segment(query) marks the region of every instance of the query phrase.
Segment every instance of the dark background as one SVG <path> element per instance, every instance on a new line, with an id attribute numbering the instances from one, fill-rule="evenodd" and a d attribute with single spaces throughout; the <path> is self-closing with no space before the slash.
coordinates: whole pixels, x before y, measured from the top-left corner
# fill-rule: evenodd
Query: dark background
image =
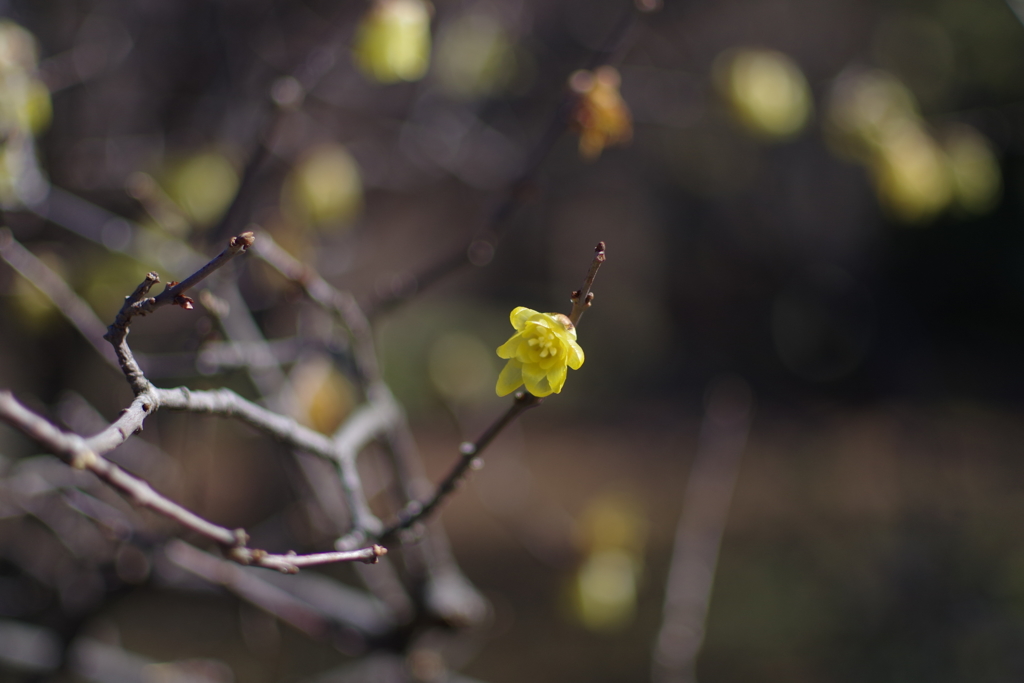
<path id="1" fill-rule="evenodd" d="M 598 277 L 596 302 L 579 329 L 587 363 L 568 378 L 565 390 L 502 439 L 485 468 L 443 514 L 464 570 L 495 604 L 496 622 L 462 670 L 484 680 L 645 680 L 682 492 L 708 383 L 726 373 L 744 377 L 757 404 L 722 550 L 699 675 L 704 681 L 1008 681 L 1024 676 L 1024 549 L 1020 419 L 1024 298 L 1024 28 L 1003 0 L 667 0 L 659 13 L 640 16 L 612 54 L 635 125 L 633 143 L 583 162 L 572 133 L 561 135 L 527 185 L 490 266 L 463 269 L 380 319 L 379 339 L 389 380 L 411 415 L 432 472 L 442 472 L 463 432 L 474 433 L 503 406 L 485 382 L 454 399 L 430 381 L 437 340 L 454 332 L 489 352 L 508 336 L 507 312 L 518 304 L 544 311 L 566 310 L 598 240 L 607 241 L 609 261 Z M 365 302 L 463 245 L 487 223 L 563 100 L 567 76 L 590 60 L 629 5 L 625 0 L 434 2 L 435 49 L 459 17 L 478 11 L 495 18 L 510 42 L 514 69 L 491 93 L 467 97 L 447 91 L 435 68 L 420 82 L 385 86 L 370 82 L 352 64 L 348 47 L 365 3 L 216 0 L 9 2 L 0 11 L 39 38 L 42 77 L 53 91 L 53 123 L 38 141 L 40 164 L 53 184 L 125 217 L 153 226 L 153 216 L 125 187 L 140 170 L 168 186 L 181 160 L 214 149 L 238 169 L 261 141 L 271 149 L 254 187 L 251 220 Z M 913 225 L 885 210 L 866 167 L 836 154 L 828 140 L 828 98 L 837 76 L 853 68 L 885 68 L 914 93 L 927 131 L 968 123 L 991 141 L 1001 172 L 1001 198 L 980 215 L 949 208 Z M 155 658 L 219 657 L 240 681 L 299 680 L 342 661 L 325 647 L 301 645 L 286 629 L 275 652 L 245 650 L 229 598 L 198 605 L 141 588 L 115 602 L 97 622 L 121 629 L 123 646 Z M 6 265 L 0 271 L 0 384 L 43 405 L 77 390 L 112 418 L 128 390 L 61 318 L 32 303 Z M 610 493 L 629 497 L 647 528 L 636 615 L 608 632 L 587 630 L 565 598 L 585 549 L 570 531 L 588 505 Z M 776 49 L 796 61 L 810 87 L 815 110 L 805 128 L 789 140 L 762 140 L 739 125 L 713 84 L 714 61 L 728 49 Z M 60 269 L 106 321 L 141 274 L 165 264 L 128 262 L 27 211 L 9 207 L 4 216 L 17 238 Z M 361 169 L 362 209 L 350 222 L 317 231 L 294 223 L 278 208 L 282 182 L 306 150 L 327 141 L 345 145 Z M 291 334 L 293 293 L 252 262 L 239 275 L 268 338 Z M 230 473 L 206 464 L 205 508 L 225 523 L 257 523 L 266 510 L 231 490 Z M 198 348 L 205 328 L 177 313 L 132 334 L 138 347 L 154 355 Z M 274 78 L 315 72 L 302 109 L 288 113 L 268 138 L 266 93 Z M 806 344 L 795 357 L 780 348 L 780 306 Z M 146 435 L 173 454 L 188 449 L 189 439 L 172 433 L 177 420 Z M 196 228 L 184 238 L 206 254 L 220 237 Z M 518 491 L 507 506 L 488 499 L 495 487 Z M 275 466 L 253 476 L 272 492 Z M 11 438 L 0 451 L 21 456 L 26 445 Z M 215 387 L 211 378 L 157 379 Z"/>

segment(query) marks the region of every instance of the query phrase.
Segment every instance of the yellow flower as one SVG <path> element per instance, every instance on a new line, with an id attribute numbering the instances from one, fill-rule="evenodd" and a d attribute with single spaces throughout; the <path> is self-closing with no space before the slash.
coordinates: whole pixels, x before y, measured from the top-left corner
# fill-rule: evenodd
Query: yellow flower
<path id="1" fill-rule="evenodd" d="M 587 160 L 595 160 L 607 146 L 628 143 L 632 136 L 632 120 L 630 111 L 619 91 L 621 80 L 618 70 L 610 66 L 602 66 L 593 72 L 582 70 L 575 72 L 570 78 L 570 87 L 578 96 L 572 115 L 572 125 L 580 135 L 579 150 L 582 157 Z"/>
<path id="2" fill-rule="evenodd" d="M 510 320 L 517 332 L 507 342 L 497 349 L 497 356 L 508 360 L 497 381 L 496 391 L 499 396 L 508 395 L 524 384 L 528 392 L 539 398 L 560 392 L 564 384 L 568 368 L 579 369 L 584 361 L 584 353 L 576 341 L 577 336 L 574 326 L 565 315 L 554 313 L 542 313 L 523 307 L 517 307 L 511 313 Z"/>

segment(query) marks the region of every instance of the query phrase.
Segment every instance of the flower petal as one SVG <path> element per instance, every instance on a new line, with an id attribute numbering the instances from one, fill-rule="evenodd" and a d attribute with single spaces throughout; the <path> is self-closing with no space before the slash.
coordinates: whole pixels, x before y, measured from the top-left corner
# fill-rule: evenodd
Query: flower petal
<path id="1" fill-rule="evenodd" d="M 565 362 L 564 357 L 560 359 L 558 356 L 550 356 L 538 360 L 537 365 L 546 372 L 550 371 L 551 368 L 560 364 L 564 366 Z"/>
<path id="2" fill-rule="evenodd" d="M 523 330 L 528 319 L 534 316 L 539 315 L 537 311 L 524 307 L 517 307 L 510 313 L 510 319 L 511 323 L 515 329 L 521 331 Z"/>
<path id="3" fill-rule="evenodd" d="M 561 327 L 559 323 L 550 317 L 548 314 L 538 313 L 535 318 L 531 318 L 527 321 L 528 325 L 532 325 L 549 330 L 557 331 Z"/>
<path id="4" fill-rule="evenodd" d="M 542 375 L 538 378 L 534 377 L 528 377 L 524 376 L 526 389 L 532 394 L 537 397 L 544 397 L 550 395 L 553 391 L 548 379 L 547 375 Z"/>
<path id="5" fill-rule="evenodd" d="M 511 393 L 523 385 L 522 363 L 515 359 L 510 359 L 501 372 L 497 381 L 496 388 L 496 392 L 498 396 L 505 396 Z"/>
<path id="6" fill-rule="evenodd" d="M 496 350 L 497 355 L 501 358 L 507 359 L 514 358 L 518 355 L 520 347 L 523 341 L 522 333 L 516 333 L 504 344 Z"/>
<path id="7" fill-rule="evenodd" d="M 574 341 L 570 341 L 568 344 L 568 355 L 567 362 L 568 366 L 575 370 L 578 370 L 584 362 L 585 358 L 583 350 L 578 343 Z"/>
<path id="8" fill-rule="evenodd" d="M 550 386 L 554 393 L 560 393 L 565 381 L 567 373 L 567 368 L 565 364 L 560 364 L 548 372 L 547 377 Z"/>
<path id="9" fill-rule="evenodd" d="M 523 380 L 527 390 L 535 396 L 540 397 L 547 396 L 553 392 L 547 378 L 547 372 L 534 363 L 523 364 L 522 372 Z"/>

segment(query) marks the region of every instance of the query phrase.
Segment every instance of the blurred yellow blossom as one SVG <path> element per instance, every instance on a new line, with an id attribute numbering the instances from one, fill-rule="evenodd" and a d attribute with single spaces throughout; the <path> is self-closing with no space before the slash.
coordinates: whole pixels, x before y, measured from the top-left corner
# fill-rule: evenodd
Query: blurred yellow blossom
<path id="1" fill-rule="evenodd" d="M 457 97 L 469 99 L 490 95 L 502 89 L 514 77 L 517 67 L 515 51 L 511 36 L 499 20 L 486 11 L 473 11 L 452 21 L 440 35 L 434 72 L 443 88 Z"/>
<path id="2" fill-rule="evenodd" d="M 423 0 L 376 0 L 358 26 L 353 51 L 356 64 L 369 77 L 381 83 L 393 83 L 401 81 L 416 81 L 424 76 L 429 65 L 431 46 L 430 22 L 431 6 Z"/>
<path id="3" fill-rule="evenodd" d="M 328 231 L 345 227 L 358 215 L 363 203 L 363 186 L 358 164 L 345 147 L 332 143 L 316 145 L 307 151 L 288 175 L 282 188 L 281 206 L 285 216 L 300 224 Z"/>
<path id="4" fill-rule="evenodd" d="M 644 564 L 644 551 L 649 523 L 641 505 L 632 496 L 611 492 L 599 496 L 590 501 L 576 522 L 576 541 L 586 554 L 572 585 L 572 603 L 578 618 L 585 627 L 595 631 L 613 631 L 629 626 L 636 614 L 638 591 Z"/>
<path id="5" fill-rule="evenodd" d="M 52 116 L 52 108 L 49 90 L 36 73 L 38 50 L 34 36 L 22 27 L 4 18 L 0 23 L 0 206 L 11 208 L 41 200 L 46 192 L 46 182 L 38 166 L 33 136 L 38 135 L 46 129 Z"/>
<path id="6" fill-rule="evenodd" d="M 825 129 L 826 140 L 835 152 L 845 158 L 864 163 L 871 163 L 874 155 L 883 144 L 888 130 L 903 126 L 908 122 L 921 122 L 916 100 L 905 84 L 893 75 L 881 70 L 849 69 L 841 74 L 835 81 L 829 94 Z"/>
<path id="7" fill-rule="evenodd" d="M 777 51 L 746 49 L 726 52 L 716 60 L 715 68 L 716 86 L 741 123 L 753 133 L 767 139 L 784 139 L 794 136 L 803 128 L 811 114 L 812 102 L 809 86 L 800 68 L 787 56 Z"/>
<path id="8" fill-rule="evenodd" d="M 974 128 L 965 124 L 949 126 L 943 137 L 943 147 L 946 153 L 952 179 L 955 199 L 960 208 L 971 214 L 982 215 L 993 209 L 998 202 L 1002 191 L 1002 177 L 998 159 L 989 140 Z"/>
<path id="9" fill-rule="evenodd" d="M 0 71 L 34 71 L 38 62 L 38 49 L 35 38 L 31 33 L 19 25 L 7 19 L 2 19 L 0 23 Z"/>
<path id="10" fill-rule="evenodd" d="M 945 154 L 926 129 L 916 121 L 906 120 L 897 125 L 889 126 L 882 132 L 871 168 L 879 198 L 883 206 L 897 219 L 907 224 L 922 224 L 934 218 L 949 205 L 953 198 L 953 185 Z"/>
<path id="11" fill-rule="evenodd" d="M 991 144 L 980 132 L 964 124 L 948 125 L 937 140 L 920 114 L 916 100 L 909 88 L 895 76 L 884 71 L 852 69 L 840 75 L 833 85 L 829 101 L 825 132 L 827 141 L 836 153 L 866 166 L 871 172 L 880 202 L 892 217 L 906 224 L 925 224 L 951 208 L 963 215 L 981 215 L 993 209 L 1001 197 L 1003 180 L 998 160 Z"/>
<path id="12" fill-rule="evenodd" d="M 237 191 L 240 180 L 234 165 L 224 154 L 216 151 L 205 151 L 187 157 L 173 165 L 166 181 L 166 190 L 171 199 L 186 213 L 196 227 L 206 227 L 215 223 L 226 211 Z"/>
<path id="13" fill-rule="evenodd" d="M 496 391 L 499 396 L 508 395 L 524 384 L 527 390 L 535 396 L 541 397 L 560 392 L 564 384 L 568 368 L 579 369 L 584 361 L 584 354 L 577 342 L 576 329 L 565 315 L 554 313 L 542 313 L 523 307 L 516 307 L 510 316 L 511 323 L 517 331 L 507 342 L 497 349 L 497 356 L 508 360 L 497 381 Z"/>
<path id="14" fill-rule="evenodd" d="M 596 159 L 605 147 L 628 142 L 632 137 L 632 122 L 630 110 L 620 94 L 621 77 L 616 69 L 610 66 L 603 66 L 592 72 L 583 70 L 575 72 L 570 79 L 570 86 L 579 96 L 572 115 L 572 123 L 580 136 L 579 150 L 582 157 L 588 160 Z"/>

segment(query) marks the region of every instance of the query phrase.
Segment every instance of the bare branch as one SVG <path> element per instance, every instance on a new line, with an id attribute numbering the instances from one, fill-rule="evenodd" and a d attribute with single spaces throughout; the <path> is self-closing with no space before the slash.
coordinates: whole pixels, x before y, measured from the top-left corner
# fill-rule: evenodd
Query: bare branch
<path id="1" fill-rule="evenodd" d="M 145 315 L 173 302 L 189 311 L 193 308 L 193 301 L 185 293 L 253 244 L 254 236 L 250 231 L 232 238 L 225 250 L 183 281 L 168 283 L 163 291 L 155 297 L 146 296 L 152 286 L 160 281 L 156 272 L 150 272 L 145 279 L 127 299 L 104 336 L 114 347 L 119 363 L 135 394 L 139 395 L 151 389 L 151 385 L 145 377 L 126 342 L 130 320 L 137 315 Z"/>
<path id="2" fill-rule="evenodd" d="M 356 410 L 334 435 L 333 440 L 339 469 L 340 479 L 353 520 L 353 530 L 348 539 L 354 546 L 362 543 L 366 538 L 374 537 L 380 533 L 384 525 L 370 510 L 357 466 L 357 455 L 368 443 L 390 429 L 401 416 L 401 411 L 386 385 L 379 383 L 368 388 L 370 402 Z M 342 543 L 337 547 L 348 548 L 348 544 Z"/>
<path id="3" fill-rule="evenodd" d="M 327 633 L 329 626 L 328 620 L 311 606 L 233 564 L 206 553 L 181 540 L 173 540 L 166 545 L 164 551 L 171 562 L 211 583 L 226 587 L 310 636 L 321 638 Z"/>
<path id="4" fill-rule="evenodd" d="M 300 424 L 295 420 L 262 407 L 245 399 L 229 389 L 220 389 L 208 391 L 192 391 L 183 387 L 171 389 L 153 388 L 150 393 L 160 407 L 196 413 L 235 418 L 291 446 L 330 460 L 335 460 L 335 448 L 330 438 Z"/>
<path id="5" fill-rule="evenodd" d="M 446 476 L 437 486 L 431 497 L 425 502 L 413 500 L 398 514 L 398 520 L 381 532 L 378 540 L 383 543 L 393 540 L 397 533 L 408 528 L 430 515 L 457 486 L 471 468 L 479 455 L 503 430 L 524 412 L 539 405 L 544 400 L 526 392 L 519 392 L 508 410 L 482 433 L 476 441 L 463 443 L 460 447 L 461 456 Z M 583 287 L 572 294 L 573 310 L 570 319 L 575 325 L 594 299 L 590 291 L 598 270 L 605 261 L 605 242 L 598 242 L 595 256 L 586 276 Z"/>
<path id="6" fill-rule="evenodd" d="M 387 551 L 379 546 L 348 552 L 334 552 L 309 555 L 274 555 L 262 550 L 247 548 L 248 536 L 243 529 L 231 530 L 208 521 L 158 493 L 146 482 L 126 472 L 89 447 L 88 442 L 77 435 L 64 432 L 25 408 L 7 391 L 0 391 L 0 418 L 29 436 L 76 469 L 87 470 L 123 495 L 136 505 L 153 511 L 178 523 L 188 529 L 214 541 L 227 549 L 229 558 L 241 564 L 250 564 L 289 573 L 295 573 L 300 567 L 335 562 L 358 561 L 371 563 Z"/>
<path id="7" fill-rule="evenodd" d="M 705 626 L 719 551 L 742 455 L 747 440 L 752 410 L 752 398 L 749 386 L 737 377 L 716 381 L 709 392 L 707 409 L 700 430 L 698 449 L 687 480 L 665 593 L 662 624 L 653 653 L 652 679 L 658 683 L 694 683 L 696 659 L 704 640 Z"/>
<path id="8" fill-rule="evenodd" d="M 232 238 L 227 247 L 219 254 L 183 281 L 168 283 L 163 291 L 157 297 L 145 297 L 151 287 L 160 281 L 156 273 L 150 273 L 131 296 L 127 298 L 111 327 L 115 330 L 126 330 L 135 315 L 146 315 L 163 306 L 173 303 L 191 310 L 193 302 L 183 295 L 188 291 L 253 244 L 254 236 L 250 231 Z M 114 336 L 114 331 L 107 332 Z"/>
<path id="9" fill-rule="evenodd" d="M 606 246 L 602 240 L 595 248 L 595 256 L 586 277 L 582 288 L 573 292 L 571 296 L 573 307 L 569 318 L 573 325 L 578 325 L 579 321 L 583 314 L 592 304 L 594 296 L 591 290 L 599 268 L 606 260 L 605 250 Z"/>
<path id="10" fill-rule="evenodd" d="M 415 583 L 424 586 L 418 596 L 429 613 L 452 627 L 466 627 L 481 623 L 490 611 L 488 602 L 462 573 L 452 553 L 449 541 L 442 525 L 435 518 L 429 525 L 428 532 L 417 542 L 404 548 L 407 569 L 416 576 Z M 400 419 L 396 427 L 390 431 L 384 444 L 392 458 L 394 468 L 406 499 L 413 500 L 429 492 L 432 487 L 424 472 L 414 439 L 406 420 Z"/>
<path id="11" fill-rule="evenodd" d="M 118 419 L 100 432 L 93 436 L 85 439 L 86 447 L 99 454 L 105 454 L 125 442 L 131 435 L 141 430 L 145 419 L 148 415 L 155 411 L 158 406 L 152 395 L 144 394 L 135 398 L 128 408 L 122 410 Z"/>
<path id="12" fill-rule="evenodd" d="M 270 554 L 262 550 L 239 547 L 232 548 L 228 553 L 228 557 L 240 564 L 247 565 L 253 565 L 277 570 L 283 573 L 297 573 L 301 567 L 306 567 L 339 562 L 361 562 L 369 564 L 376 563 L 379 557 L 387 553 L 386 549 L 378 545 L 351 551 L 337 551 L 303 555 L 293 553 L 281 554 Z"/>
<path id="13" fill-rule="evenodd" d="M 88 470 L 139 506 L 152 510 L 178 522 L 184 526 L 223 545 L 234 546 L 238 540 L 235 532 L 211 523 L 160 495 L 148 483 L 132 476 L 91 449 L 81 437 L 61 431 L 39 416 L 26 409 L 8 391 L 0 391 L 0 417 L 45 447 L 75 469 Z"/>
<path id="14" fill-rule="evenodd" d="M 405 280 L 414 284 L 375 298 L 364 305 L 367 317 L 371 319 L 411 298 L 442 279 L 468 265 L 485 266 L 491 262 L 498 243 L 508 228 L 507 221 L 525 201 L 544 161 L 567 128 L 570 113 L 575 102 L 576 94 L 568 91 L 555 109 L 545 130 L 533 146 L 524 169 L 509 186 L 504 198 L 497 206 L 486 223 L 474 236 L 465 248 L 423 269 Z M 625 44 L 639 14 L 657 9 L 655 0 L 644 0 L 635 4 L 629 3 L 601 46 L 594 50 L 584 68 L 591 71 L 612 61 Z"/>
<path id="15" fill-rule="evenodd" d="M 378 538 L 379 543 L 387 543 L 395 538 L 397 534 L 429 516 L 458 485 L 479 455 L 505 427 L 512 423 L 517 417 L 531 408 L 539 405 L 544 400 L 525 392 L 518 392 L 512 405 L 502 416 L 486 429 L 482 435 L 474 442 L 465 442 L 460 447 L 461 456 L 446 476 L 441 481 L 430 498 L 426 502 L 412 501 L 399 513 L 397 521 L 383 531 Z"/>
<path id="16" fill-rule="evenodd" d="M 312 267 L 297 260 L 282 248 L 267 234 L 261 233 L 254 249 L 255 253 L 273 267 L 286 278 L 300 286 L 309 298 L 325 309 L 336 314 L 352 336 L 357 364 L 365 382 L 372 383 L 379 380 L 379 370 L 373 336 L 368 320 L 355 299 L 350 293 L 337 290 L 324 280 Z"/>
<path id="17" fill-rule="evenodd" d="M 56 306 L 60 312 L 105 359 L 116 367 L 117 358 L 112 349 L 102 342 L 106 328 L 90 307 L 70 288 L 62 278 L 15 239 L 8 228 L 0 228 L 0 257 L 5 261 L 19 274 L 45 294 Z"/>
<path id="18" fill-rule="evenodd" d="M 221 586 L 310 636 L 319 639 L 329 638 L 338 649 L 351 655 L 365 651 L 370 639 L 388 634 L 397 625 L 392 616 L 373 599 L 321 575 L 308 573 L 297 576 L 283 576 L 266 572 L 254 572 L 214 556 L 180 540 L 172 540 L 164 546 L 164 555 L 174 565 L 212 584 Z"/>

